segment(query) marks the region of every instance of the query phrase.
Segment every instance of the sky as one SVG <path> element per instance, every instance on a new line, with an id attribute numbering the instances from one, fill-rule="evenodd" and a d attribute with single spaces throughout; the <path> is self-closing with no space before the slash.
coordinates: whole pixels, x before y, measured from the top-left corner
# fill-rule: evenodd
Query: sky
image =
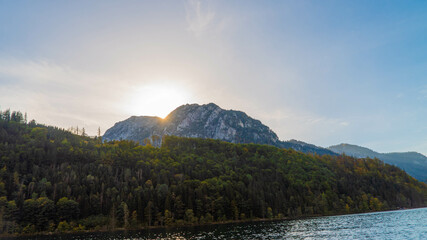
<path id="1" fill-rule="evenodd" d="M 10 1 L 0 0 L 0 109 L 19 110 L 38 122 L 65 128 L 73 126 L 85 127 L 87 133 L 95 135 L 99 126 L 103 132 L 118 122 L 134 115 L 165 116 L 178 106 L 188 103 L 204 104 L 213 102 L 225 109 L 241 110 L 270 127 L 283 140 L 295 139 L 325 147 L 341 143 L 357 144 L 382 152 L 416 151 L 427 155 L 427 1 L 303 1 L 200 1 L 196 0 L 182 1 L 82 1 Z"/>

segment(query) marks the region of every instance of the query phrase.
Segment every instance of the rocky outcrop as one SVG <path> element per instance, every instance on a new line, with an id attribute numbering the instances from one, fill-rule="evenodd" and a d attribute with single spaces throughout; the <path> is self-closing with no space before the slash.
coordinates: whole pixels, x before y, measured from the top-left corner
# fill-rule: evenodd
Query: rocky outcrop
<path id="1" fill-rule="evenodd" d="M 309 144 L 293 140 L 284 142 L 279 140 L 276 134 L 268 127 L 264 125 L 258 120 L 251 118 L 244 112 L 232 110 L 225 110 L 212 103 L 204 105 L 192 104 L 182 105 L 173 111 L 164 119 L 153 117 L 141 116 L 139 117 L 133 116 L 123 121 L 117 123 L 111 128 L 107 130 L 103 137 L 106 140 L 117 140 L 124 139 L 136 141 L 144 144 L 148 141 L 157 146 L 162 142 L 155 139 L 158 139 L 165 135 L 171 135 L 183 137 L 202 138 L 212 138 L 234 143 L 247 143 L 266 144 L 279 147 L 290 148 L 304 152 L 336 155 L 332 151 Z"/>

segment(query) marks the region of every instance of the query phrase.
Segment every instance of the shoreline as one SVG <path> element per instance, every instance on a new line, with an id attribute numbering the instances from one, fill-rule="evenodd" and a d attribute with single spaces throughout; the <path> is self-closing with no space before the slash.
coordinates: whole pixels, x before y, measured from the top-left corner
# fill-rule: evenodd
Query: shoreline
<path id="1" fill-rule="evenodd" d="M 187 228 L 209 226 L 221 225 L 232 224 L 247 223 L 264 222 L 287 221 L 305 219 L 322 217 L 339 216 L 351 215 L 364 214 L 376 213 L 397 211 L 404 210 L 413 210 L 418 209 L 427 208 L 427 206 L 422 207 L 408 208 L 397 209 L 393 209 L 380 211 L 374 211 L 355 213 L 334 214 L 326 215 L 306 215 L 298 217 L 271 218 L 261 218 L 242 220 L 232 220 L 221 222 L 216 222 L 201 224 L 191 224 L 176 226 L 178 225 L 162 226 L 146 226 L 137 228 L 127 229 L 122 228 L 108 229 L 89 230 L 77 231 L 55 232 L 42 232 L 31 234 L 0 234 L 0 239 L 7 238 L 31 237 L 44 236 L 56 236 L 67 235 L 80 234 L 95 233 L 118 232 L 139 231 L 161 229 L 172 229 Z"/>

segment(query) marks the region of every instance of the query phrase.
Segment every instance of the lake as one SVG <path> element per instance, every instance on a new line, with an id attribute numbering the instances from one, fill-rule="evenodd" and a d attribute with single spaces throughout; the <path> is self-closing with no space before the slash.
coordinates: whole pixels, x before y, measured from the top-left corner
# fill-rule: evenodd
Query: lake
<path id="1" fill-rule="evenodd" d="M 11 238 L 14 239 L 58 239 L 67 240 L 90 239 L 98 240 L 111 239 L 139 239 L 143 240 L 148 239 L 203 239 L 427 239 L 427 208 L 403 210 L 337 216 L 319 217 L 297 220 L 269 221 L 262 222 L 242 223 L 204 226 L 163 229 L 156 229 L 136 231 L 100 233 L 92 233 L 61 235 L 41 237 L 23 238 Z"/>

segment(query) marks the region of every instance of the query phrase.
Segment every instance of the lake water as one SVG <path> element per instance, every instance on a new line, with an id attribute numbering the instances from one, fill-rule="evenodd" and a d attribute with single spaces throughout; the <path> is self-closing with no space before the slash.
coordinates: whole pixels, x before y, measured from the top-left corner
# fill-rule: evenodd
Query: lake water
<path id="1" fill-rule="evenodd" d="M 311 218 L 298 220 L 257 222 L 216 225 L 207 226 L 149 230 L 107 233 L 90 233 L 70 235 L 63 235 L 43 237 L 34 237 L 29 239 L 61 239 L 65 240 L 90 239 L 98 240 L 111 239 L 187 239 L 297 239 L 427 239 L 427 208 L 417 209 L 359 214 Z M 13 238 L 16 239 L 25 239 L 23 238 Z"/>

